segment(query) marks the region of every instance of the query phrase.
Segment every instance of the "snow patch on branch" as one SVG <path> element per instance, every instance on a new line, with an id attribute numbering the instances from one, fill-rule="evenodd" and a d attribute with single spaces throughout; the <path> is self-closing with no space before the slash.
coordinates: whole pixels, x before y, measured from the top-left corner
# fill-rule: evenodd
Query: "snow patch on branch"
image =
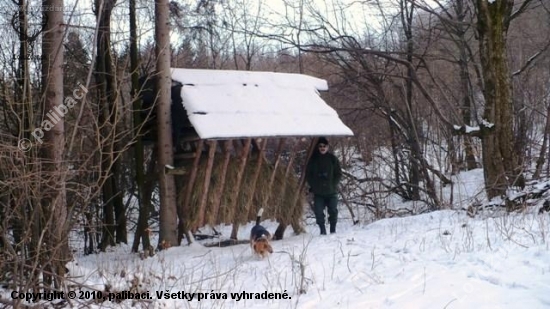
<path id="1" fill-rule="evenodd" d="M 477 132 L 481 132 L 479 131 L 481 130 L 479 126 L 471 126 L 465 125 L 461 126 L 457 125 L 453 125 L 454 130 L 459 131 L 464 133 L 469 134 Z"/>
<path id="2" fill-rule="evenodd" d="M 485 119 L 482 119 L 481 122 L 482 125 L 487 128 L 491 128 L 494 127 L 494 124 L 490 122 Z"/>

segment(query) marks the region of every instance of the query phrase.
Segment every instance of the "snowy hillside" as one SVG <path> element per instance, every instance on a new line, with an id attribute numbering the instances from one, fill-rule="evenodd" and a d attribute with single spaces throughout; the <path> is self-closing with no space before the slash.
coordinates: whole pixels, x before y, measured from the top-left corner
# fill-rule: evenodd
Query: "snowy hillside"
<path id="1" fill-rule="evenodd" d="M 92 291 L 119 291 L 149 292 L 145 301 L 72 301 L 70 306 L 93 308 L 533 308 L 550 308 L 550 253 L 549 248 L 550 218 L 547 212 L 539 216 L 534 208 L 523 214 L 482 213 L 475 218 L 468 217 L 463 211 L 439 211 L 412 217 L 386 219 L 367 224 L 352 225 L 348 211 L 342 207 L 337 235 L 321 236 L 311 217 L 306 220 L 307 234 L 294 236 L 289 228 L 284 240 L 272 242 L 275 252 L 267 259 L 263 260 L 253 257 L 248 244 L 219 248 L 205 247 L 199 244 L 184 246 L 157 253 L 154 257 L 142 260 L 125 246 L 103 254 L 77 257 L 69 266 L 74 281 L 82 283 Z M 467 182 L 462 188 L 482 188 L 482 175 L 476 172 L 462 179 Z M 247 239 L 250 226 L 241 227 L 239 238 Z M 272 232 L 277 225 L 272 222 L 263 222 Z M 224 236 L 230 234 L 230 226 L 220 228 Z M 166 292 L 170 294 L 177 299 L 166 299 Z"/>

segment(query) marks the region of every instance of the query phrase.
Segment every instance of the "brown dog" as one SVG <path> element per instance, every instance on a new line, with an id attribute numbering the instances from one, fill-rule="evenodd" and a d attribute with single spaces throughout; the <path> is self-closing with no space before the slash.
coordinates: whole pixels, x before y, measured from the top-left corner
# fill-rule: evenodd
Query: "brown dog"
<path id="1" fill-rule="evenodd" d="M 256 225 L 251 229 L 250 240 L 251 247 L 254 253 L 259 257 L 264 258 L 274 251 L 270 245 L 271 235 L 266 228 L 260 225 L 261 218 L 263 211 L 262 207 L 258 212 L 256 220 Z"/>

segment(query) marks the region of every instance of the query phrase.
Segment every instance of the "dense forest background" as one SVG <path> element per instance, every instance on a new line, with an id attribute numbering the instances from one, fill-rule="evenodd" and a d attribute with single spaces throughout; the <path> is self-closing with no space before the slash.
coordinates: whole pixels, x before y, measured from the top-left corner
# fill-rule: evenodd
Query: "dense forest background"
<path id="1" fill-rule="evenodd" d="M 399 0 L 377 1 L 250 0 L 144 1 L 138 0 L 46 1 L 11 0 L 0 3 L 0 70 L 0 271 L 5 281 L 21 290 L 59 289 L 65 277 L 65 265 L 74 249 L 91 254 L 121 243 L 133 242 L 133 251 L 147 254 L 181 244 L 184 235 L 190 243 L 197 228 L 183 225 L 185 207 L 193 191 L 178 193 L 178 176 L 163 174 L 165 165 L 175 162 L 170 127 L 159 125 L 151 136 L 149 126 L 170 121 L 170 67 L 303 73 L 328 80 L 330 91 L 322 95 L 356 135 L 334 141 L 346 169 L 364 169 L 360 178 L 357 173 L 347 173 L 340 194 L 347 204 L 362 207 L 374 220 L 397 212 L 385 203 L 391 193 L 421 205 L 411 213 L 454 207 L 453 198 L 441 195 L 442 186 L 452 186 L 451 176 L 461 171 L 483 167 L 485 179 L 484 195 L 499 200 L 511 211 L 518 205 L 510 193 L 519 191 L 532 180 L 550 176 L 548 141 L 550 130 L 550 0 L 467 0 L 445 1 Z M 240 141 L 235 151 L 250 147 L 278 153 L 297 154 L 278 156 L 290 167 L 285 176 L 299 179 L 307 145 L 299 137 L 285 142 Z M 142 107 L 143 77 L 151 78 L 155 86 L 156 104 L 150 108 Z M 217 147 L 194 140 L 196 153 L 214 156 Z M 74 231 L 80 231 L 85 248 L 72 246 Z M 384 168 L 368 166 L 377 155 L 386 161 Z M 160 233 L 160 244 L 150 244 L 149 233 Z M 298 233 L 299 223 L 288 222 Z"/>

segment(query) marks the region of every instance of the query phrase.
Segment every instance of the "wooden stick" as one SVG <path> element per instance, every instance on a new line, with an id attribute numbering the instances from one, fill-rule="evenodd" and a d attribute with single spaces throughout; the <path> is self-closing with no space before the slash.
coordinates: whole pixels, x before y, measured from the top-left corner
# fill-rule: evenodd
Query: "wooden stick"
<path id="1" fill-rule="evenodd" d="M 250 148 L 251 142 L 250 138 L 246 140 L 246 141 L 241 153 L 240 160 L 240 166 L 238 172 L 236 181 L 232 195 L 230 209 L 234 209 L 236 206 L 239 193 L 243 177 L 247 162 L 248 155 Z M 238 224 L 234 224 L 232 230 L 230 238 L 233 239 L 237 239 Z"/>
<path id="2" fill-rule="evenodd" d="M 243 214 L 247 221 L 249 217 L 250 219 L 250 214 L 249 214 L 254 197 L 257 185 L 257 181 L 259 177 L 263 163 L 264 159 L 264 154 L 266 147 L 268 138 L 264 138 L 262 142 L 258 145 L 259 149 L 256 168 L 253 175 L 251 186 L 251 190 L 252 194 L 251 194 L 246 202 L 245 207 Z"/>
<path id="3" fill-rule="evenodd" d="M 275 161 L 272 173 L 270 177 L 270 179 L 269 184 L 267 189 L 269 190 L 268 194 L 267 194 L 262 206 L 264 206 L 265 207 L 272 197 L 273 193 L 273 186 L 276 176 L 277 170 L 280 164 L 282 155 L 282 151 L 285 143 L 285 139 L 280 137 L 279 142 L 279 143 L 277 148 Z"/>
<path id="4" fill-rule="evenodd" d="M 208 142 L 209 148 L 208 159 L 204 178 L 203 191 L 201 199 L 199 206 L 198 218 L 194 227 L 195 229 L 199 227 L 204 225 L 204 221 L 206 205 L 209 193 L 212 171 L 215 155 L 217 144 L 217 140 L 211 140 Z"/>
<path id="5" fill-rule="evenodd" d="M 189 216 L 190 204 L 191 198 L 200 160 L 203 147 L 203 140 L 200 140 L 197 145 L 196 154 L 188 181 L 187 182 L 187 186 L 182 187 L 182 192 L 185 187 L 185 192 L 183 196 L 180 191 L 179 207 L 178 207 L 180 219 L 178 226 L 178 240 L 180 244 L 184 234 L 190 235 L 189 230 L 190 226 L 184 224 L 186 219 L 190 219 Z M 190 244 L 193 240 L 188 237 L 188 241 Z"/>
<path id="6" fill-rule="evenodd" d="M 349 202 L 345 196 L 346 195 L 342 194 L 342 190 L 340 188 L 339 190 L 340 196 L 341 196 L 345 206 L 347 207 L 351 215 L 352 219 L 353 225 L 355 225 L 359 223 L 359 221 L 356 217 L 354 212 Z"/>
<path id="7" fill-rule="evenodd" d="M 299 220 L 301 217 L 299 210 L 304 206 L 300 202 L 302 197 L 306 179 L 306 170 L 308 162 L 315 149 L 318 139 L 319 138 L 315 138 L 311 141 L 305 162 L 300 177 L 298 189 L 295 194 L 294 199 L 293 205 L 294 207 L 292 211 L 291 222 L 292 227 L 295 233 L 298 234 L 304 232 L 304 228 L 300 224 Z"/>
<path id="8" fill-rule="evenodd" d="M 219 221 L 219 210 L 221 206 L 221 198 L 223 194 L 227 176 L 227 172 L 231 156 L 230 148 L 231 149 L 232 140 L 225 140 L 224 143 L 224 158 L 221 172 L 220 177 L 220 183 L 216 190 L 214 194 L 213 201 L 213 212 L 212 217 L 214 221 L 213 224 L 217 224 Z"/>
<path id="9" fill-rule="evenodd" d="M 283 197 L 285 196 L 287 184 L 287 180 L 291 172 L 294 159 L 299 148 L 299 142 L 297 142 L 294 147 L 290 154 L 289 161 L 286 168 L 285 172 L 284 181 L 282 185 L 281 194 L 279 194 Z M 278 217 L 279 225 L 276 230 L 274 234 L 274 239 L 279 240 L 283 238 L 284 231 L 285 231 L 289 221 L 286 217 L 290 215 L 279 214 Z"/>

